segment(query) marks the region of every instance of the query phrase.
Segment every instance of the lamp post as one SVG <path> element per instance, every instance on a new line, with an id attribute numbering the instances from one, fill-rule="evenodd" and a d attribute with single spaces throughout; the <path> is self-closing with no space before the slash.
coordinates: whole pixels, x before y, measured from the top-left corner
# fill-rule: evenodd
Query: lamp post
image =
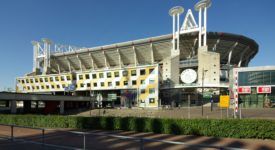
<path id="1" fill-rule="evenodd" d="M 201 70 L 203 71 L 202 74 L 202 98 L 201 102 L 202 108 L 201 107 L 202 111 L 202 117 L 203 115 L 203 107 L 204 101 L 203 103 L 204 97 L 204 80 L 205 76 L 204 78 L 205 72 L 209 71 L 208 70 L 204 70 L 204 68 Z"/>

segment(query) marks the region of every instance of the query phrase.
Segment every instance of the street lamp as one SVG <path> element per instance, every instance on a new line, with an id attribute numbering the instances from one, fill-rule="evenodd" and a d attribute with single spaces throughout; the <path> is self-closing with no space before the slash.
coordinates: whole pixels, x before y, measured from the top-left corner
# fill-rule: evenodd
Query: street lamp
<path id="1" fill-rule="evenodd" d="M 209 70 L 204 70 L 204 68 L 201 70 L 203 71 L 202 74 L 202 98 L 201 102 L 202 108 L 202 117 L 203 115 L 203 107 L 204 101 L 203 103 L 204 97 L 204 80 L 205 76 L 204 78 L 206 72 Z"/>

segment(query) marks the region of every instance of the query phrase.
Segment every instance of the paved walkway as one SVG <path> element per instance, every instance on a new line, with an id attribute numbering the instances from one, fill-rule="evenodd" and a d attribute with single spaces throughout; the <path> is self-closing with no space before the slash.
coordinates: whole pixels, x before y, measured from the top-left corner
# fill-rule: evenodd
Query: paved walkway
<path id="1" fill-rule="evenodd" d="M 144 109 L 136 108 L 130 109 L 126 108 L 118 109 L 119 108 L 113 109 L 96 109 L 89 111 L 76 112 L 72 113 L 73 115 L 88 116 L 92 115 L 93 116 L 119 116 L 126 117 L 124 116 L 146 117 L 153 117 L 160 118 L 158 117 L 167 118 L 220 118 L 233 118 L 233 110 L 229 108 L 228 112 L 227 109 L 221 109 L 215 106 L 211 112 L 211 107 L 204 106 L 203 110 L 203 114 L 202 112 L 202 108 L 200 107 L 191 107 L 190 109 L 186 107 L 182 108 L 164 109 Z M 243 109 L 241 110 L 241 114 L 242 118 L 248 118 L 269 119 L 275 119 L 275 108 L 266 108 L 264 109 Z M 237 115 L 240 116 L 239 112 Z"/>
<path id="2" fill-rule="evenodd" d="M 88 133 L 105 134 L 120 136 L 123 136 L 163 140 L 179 142 L 183 142 L 187 145 L 180 145 L 170 144 L 159 142 L 144 141 L 144 149 L 160 150 L 161 149 L 166 150 L 173 149 L 196 149 L 200 150 L 203 149 L 221 149 L 225 147 L 258 150 L 275 150 L 275 141 L 273 140 L 240 139 L 208 137 L 200 136 L 171 135 L 164 134 L 142 133 L 131 132 L 123 131 L 104 131 L 95 130 L 91 131 L 87 131 Z M 127 149 L 131 150 L 140 149 L 140 141 L 136 141 L 131 139 L 120 139 L 116 137 L 112 137 L 99 135 L 86 135 L 86 149 L 98 149 L 102 150 L 115 149 L 122 150 Z M 52 144 L 66 147 L 83 148 L 83 135 L 61 131 L 45 131 L 45 144 Z M 43 147 L 41 145 L 24 142 L 16 140 L 13 142 L 4 138 L 0 138 L 0 150 L 21 150 L 42 149 L 42 148 L 51 150 L 54 149 L 67 149 L 62 147 L 56 148 L 47 146 Z M 34 142 L 42 142 L 41 131 L 37 130 L 20 128 L 14 128 L 14 135 L 16 139 L 22 139 Z M 8 127 L 0 126 L 0 136 L 5 137 L 10 137 L 10 128 Z"/>

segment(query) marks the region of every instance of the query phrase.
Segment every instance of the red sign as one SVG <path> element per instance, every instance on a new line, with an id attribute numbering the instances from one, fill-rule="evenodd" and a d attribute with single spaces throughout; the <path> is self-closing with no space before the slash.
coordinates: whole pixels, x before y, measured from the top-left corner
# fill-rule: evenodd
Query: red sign
<path id="1" fill-rule="evenodd" d="M 257 93 L 271 93 L 271 86 L 260 86 L 258 87 L 257 88 Z"/>
<path id="2" fill-rule="evenodd" d="M 251 87 L 238 87 L 238 93 L 241 94 L 250 94 L 251 92 Z"/>

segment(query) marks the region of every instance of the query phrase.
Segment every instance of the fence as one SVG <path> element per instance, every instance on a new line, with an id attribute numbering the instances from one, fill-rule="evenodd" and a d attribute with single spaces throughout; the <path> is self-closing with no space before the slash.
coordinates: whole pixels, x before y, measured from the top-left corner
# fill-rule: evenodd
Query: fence
<path id="1" fill-rule="evenodd" d="M 6 138 L 11 140 L 13 142 L 17 141 L 21 141 L 26 142 L 32 144 L 36 144 L 40 145 L 44 147 L 50 147 L 64 149 L 81 149 L 86 150 L 87 148 L 87 136 L 102 136 L 106 137 L 117 138 L 123 140 L 130 140 L 135 141 L 139 144 L 138 145 L 137 149 L 143 150 L 146 142 L 158 142 L 167 144 L 180 145 L 191 147 L 202 148 L 222 149 L 227 150 L 241 150 L 241 148 L 225 147 L 219 146 L 215 146 L 200 144 L 193 144 L 193 145 L 182 142 L 171 141 L 165 140 L 161 140 L 149 138 L 126 136 L 112 134 L 102 133 L 82 132 L 76 131 L 72 131 L 60 130 L 52 129 L 38 128 L 22 126 L 12 125 L 0 124 L 0 126 L 3 126 L 10 127 L 10 135 Z M 82 138 L 82 147 L 64 146 L 53 144 L 46 143 L 46 138 L 51 136 L 45 134 L 45 131 L 58 132 L 62 132 L 69 133 L 81 136 Z M 16 138 L 14 131 L 15 128 L 30 129 L 36 130 L 40 131 L 40 136 L 37 138 L 41 140 L 35 140 L 37 141 L 30 140 L 26 140 L 22 138 Z"/>

